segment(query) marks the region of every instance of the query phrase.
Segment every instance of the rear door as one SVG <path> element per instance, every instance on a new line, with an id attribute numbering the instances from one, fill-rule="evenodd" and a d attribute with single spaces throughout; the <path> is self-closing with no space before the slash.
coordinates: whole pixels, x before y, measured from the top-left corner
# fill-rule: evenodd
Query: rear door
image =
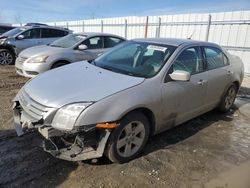
<path id="1" fill-rule="evenodd" d="M 224 53 L 220 49 L 213 47 L 203 47 L 203 52 L 205 60 L 206 66 L 206 70 L 205 74 L 207 82 L 207 92 L 205 100 L 205 103 L 208 108 L 212 108 L 216 106 L 219 102 L 225 90 L 231 82 L 231 77 L 230 75 L 231 73 L 229 69 L 229 63 L 228 59 Z"/>
<path id="2" fill-rule="evenodd" d="M 179 54 L 167 73 L 162 89 L 162 130 L 172 127 L 190 119 L 198 115 L 203 111 L 204 103 L 204 98 L 206 94 L 206 79 L 204 73 L 204 66 L 200 47 L 188 47 Z M 192 75 L 189 81 L 173 81 L 169 76 L 172 72 L 178 70 L 183 70 L 188 72 Z"/>

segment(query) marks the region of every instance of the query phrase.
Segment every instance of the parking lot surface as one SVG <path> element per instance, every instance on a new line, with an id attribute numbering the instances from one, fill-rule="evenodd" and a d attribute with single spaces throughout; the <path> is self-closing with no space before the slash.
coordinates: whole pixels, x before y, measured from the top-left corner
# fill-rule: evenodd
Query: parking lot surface
<path id="1" fill-rule="evenodd" d="M 30 133 L 22 137 L 17 137 L 13 128 L 13 123 L 11 107 L 12 103 L 11 101 L 20 88 L 27 80 L 15 74 L 14 66 L 2 66 L 0 70 L 0 183 L 0 187 L 18 187 L 22 186 L 29 187 L 128 187 L 179 187 L 183 188 L 188 187 L 227 187 L 250 188 L 250 182 L 249 176 L 250 172 L 250 77 L 246 77 L 243 84 L 236 101 L 235 106 L 229 113 L 221 114 L 214 110 L 179 126 L 173 129 L 160 134 L 152 138 L 147 145 L 145 150 L 140 157 L 126 164 L 112 164 L 105 158 L 89 161 L 74 163 L 56 159 L 43 151 L 39 146 L 41 142 L 41 137 L 36 133 Z"/>

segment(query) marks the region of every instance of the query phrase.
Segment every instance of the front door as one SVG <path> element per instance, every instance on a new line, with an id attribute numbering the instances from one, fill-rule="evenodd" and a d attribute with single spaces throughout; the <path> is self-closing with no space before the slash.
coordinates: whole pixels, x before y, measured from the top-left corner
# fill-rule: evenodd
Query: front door
<path id="1" fill-rule="evenodd" d="M 17 54 L 18 54 L 23 50 L 30 47 L 40 45 L 42 45 L 41 36 L 40 38 L 41 34 L 40 36 L 41 29 L 37 28 L 35 28 L 27 30 L 20 34 L 21 36 L 22 34 L 24 38 L 23 39 L 19 39 L 17 38 L 15 42 L 16 50 Z"/>
<path id="2" fill-rule="evenodd" d="M 172 127 L 190 119 L 200 114 L 203 110 L 204 102 L 204 98 L 206 94 L 206 80 L 204 76 L 204 67 L 200 47 L 190 47 L 183 50 L 180 54 L 176 59 L 170 68 L 162 88 L 162 130 L 164 130 Z M 169 74 L 177 70 L 183 70 L 188 72 L 192 75 L 189 81 L 176 81 L 169 79 Z"/>

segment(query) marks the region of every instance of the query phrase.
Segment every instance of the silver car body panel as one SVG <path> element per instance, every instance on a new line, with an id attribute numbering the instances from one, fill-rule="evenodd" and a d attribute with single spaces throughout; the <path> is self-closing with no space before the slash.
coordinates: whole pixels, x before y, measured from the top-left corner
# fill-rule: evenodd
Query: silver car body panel
<path id="1" fill-rule="evenodd" d="M 11 43 L 15 46 L 16 46 L 15 50 L 16 54 L 21 54 L 19 53 L 25 49 L 35 46 L 43 45 L 52 43 L 54 41 L 58 39 L 60 37 L 54 37 L 52 38 L 38 38 L 30 39 L 16 40 Z"/>
<path id="2" fill-rule="evenodd" d="M 133 77 L 109 71 L 96 66 L 92 65 L 87 62 L 78 62 L 71 65 L 60 67 L 56 69 L 52 70 L 32 79 L 32 81 L 28 83 L 24 86 L 24 90 L 29 93 L 30 97 L 34 99 L 39 103 L 43 104 L 43 105 L 52 107 L 59 108 L 67 104 L 77 102 L 95 102 L 100 100 L 108 96 L 128 88 L 139 84 L 143 82 L 144 78 Z M 64 76 L 61 75 L 62 71 Z M 44 82 L 45 79 L 48 82 Z"/>

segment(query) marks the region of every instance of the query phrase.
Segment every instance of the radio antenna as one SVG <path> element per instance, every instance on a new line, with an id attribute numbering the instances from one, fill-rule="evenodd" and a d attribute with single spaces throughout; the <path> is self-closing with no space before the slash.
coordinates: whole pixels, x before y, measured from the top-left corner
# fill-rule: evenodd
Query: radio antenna
<path id="1" fill-rule="evenodd" d="M 187 39 L 190 39 L 191 40 L 195 32 L 195 28 L 192 33 Z"/>

